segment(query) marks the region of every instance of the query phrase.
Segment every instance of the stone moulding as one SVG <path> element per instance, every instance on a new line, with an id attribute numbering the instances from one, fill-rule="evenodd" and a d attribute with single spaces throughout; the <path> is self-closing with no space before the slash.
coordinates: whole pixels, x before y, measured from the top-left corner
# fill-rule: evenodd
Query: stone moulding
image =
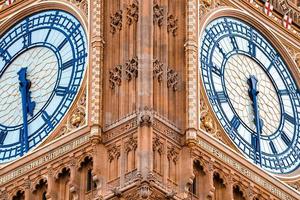
<path id="1" fill-rule="evenodd" d="M 213 145 L 220 142 L 214 139 L 203 133 L 199 133 L 197 140 L 197 147 L 203 149 L 199 151 L 204 153 L 202 150 L 213 156 L 215 159 L 220 161 L 226 164 L 230 168 L 237 171 L 238 173 L 242 175 L 248 179 L 252 182 L 260 186 L 265 189 L 272 194 L 282 200 L 295 200 L 300 198 L 300 192 L 298 195 L 296 192 L 284 185 L 278 186 L 272 183 L 272 179 L 271 175 L 267 174 L 261 170 L 258 171 L 265 173 L 263 176 L 259 174 L 253 170 L 253 164 L 248 163 L 245 159 L 239 156 L 234 153 L 229 154 L 228 152 L 233 152 L 227 147 L 221 144 L 222 143 Z M 237 160 L 245 161 L 243 163 Z M 218 147 L 218 146 L 222 146 L 222 149 Z M 234 158 L 238 156 L 240 158 Z M 279 181 L 275 180 L 277 182 Z"/>
<path id="2" fill-rule="evenodd" d="M 60 146 L 53 150 L 49 151 L 43 155 L 38 158 L 19 167 L 15 168 L 15 170 L 11 171 L 10 172 L 0 176 L 0 185 L 2 185 L 10 181 L 27 173 L 38 167 L 43 166 L 55 159 L 60 157 L 83 145 L 89 142 L 90 140 L 89 134 L 85 134 L 73 140 L 68 142 L 65 144 Z"/>

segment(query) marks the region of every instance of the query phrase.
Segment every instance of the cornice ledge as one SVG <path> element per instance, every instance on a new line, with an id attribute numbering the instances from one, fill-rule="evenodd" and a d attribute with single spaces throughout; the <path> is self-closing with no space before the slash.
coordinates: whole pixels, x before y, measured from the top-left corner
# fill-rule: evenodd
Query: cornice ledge
<path id="1" fill-rule="evenodd" d="M 165 125 L 177 132 L 180 133 L 181 133 L 181 130 L 178 128 L 176 126 L 173 122 L 164 117 L 160 115 L 158 114 L 160 113 L 154 112 L 154 120 L 157 120 L 161 122 Z"/>
<path id="2" fill-rule="evenodd" d="M 220 161 L 226 164 L 234 170 L 241 174 L 249 180 L 254 183 L 264 188 L 273 195 L 278 197 L 282 200 L 295 200 L 300 199 L 300 193 L 288 185 L 272 175 L 252 163 L 248 160 L 247 160 L 241 155 L 231 149 L 216 139 L 200 130 L 197 138 L 197 144 L 200 148 Z"/>
<path id="3" fill-rule="evenodd" d="M 137 117 L 137 113 L 135 112 L 133 113 L 131 113 L 118 120 L 115 121 L 108 125 L 107 125 L 103 128 L 103 132 L 106 132 L 111 130 L 123 124 L 132 119 Z"/>

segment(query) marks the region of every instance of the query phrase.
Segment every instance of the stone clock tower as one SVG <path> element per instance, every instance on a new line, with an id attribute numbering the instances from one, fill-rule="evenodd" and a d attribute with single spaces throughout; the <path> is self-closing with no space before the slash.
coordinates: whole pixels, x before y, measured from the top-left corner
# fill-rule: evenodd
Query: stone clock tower
<path id="1" fill-rule="evenodd" d="M 300 200 L 300 194 L 300 31 L 300 9 L 296 0 L 74 0 L 0 0 L 0 200 L 84 200 L 116 199 L 129 200 L 138 199 L 161 200 Z"/>

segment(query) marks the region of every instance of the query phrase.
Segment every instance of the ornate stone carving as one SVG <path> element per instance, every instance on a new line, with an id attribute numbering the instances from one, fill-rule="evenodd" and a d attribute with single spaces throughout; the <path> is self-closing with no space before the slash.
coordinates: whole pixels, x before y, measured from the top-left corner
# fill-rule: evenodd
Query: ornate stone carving
<path id="1" fill-rule="evenodd" d="M 178 79 L 178 74 L 175 70 L 168 68 L 167 71 L 167 87 L 169 88 L 173 88 L 174 92 L 175 91 L 179 88 L 177 88 L 179 80 Z"/>
<path id="2" fill-rule="evenodd" d="M 158 24 L 159 27 L 161 27 L 163 22 L 164 16 L 164 10 L 162 6 L 159 6 L 156 2 L 153 7 L 153 22 Z"/>
<path id="3" fill-rule="evenodd" d="M 141 109 L 138 115 L 138 124 L 141 126 L 151 126 L 153 123 L 153 109 L 151 108 L 145 107 L 142 111 Z"/>
<path id="4" fill-rule="evenodd" d="M 125 143 L 125 152 L 130 152 L 128 151 L 136 150 L 137 148 L 137 139 L 132 136 L 131 136 L 129 140 Z"/>
<path id="5" fill-rule="evenodd" d="M 222 135 L 222 133 L 218 128 L 217 122 L 214 120 L 213 119 L 212 114 L 205 102 L 203 98 L 203 96 L 201 93 L 200 98 L 200 128 L 204 130 L 208 133 L 210 134 L 217 139 L 228 145 L 228 144 L 225 140 Z"/>
<path id="6" fill-rule="evenodd" d="M 167 154 L 167 158 L 170 160 L 174 161 L 176 163 L 178 159 L 178 154 L 179 154 L 175 148 L 174 146 L 170 146 L 172 147 L 168 147 Z"/>
<path id="7" fill-rule="evenodd" d="M 120 147 L 115 145 L 114 145 L 108 149 L 108 155 L 109 161 L 111 161 L 115 159 L 120 157 Z"/>
<path id="8" fill-rule="evenodd" d="M 69 0 L 70 2 L 74 4 L 85 13 L 86 16 L 88 16 L 88 4 L 87 0 Z"/>
<path id="9" fill-rule="evenodd" d="M 169 15 L 167 19 L 167 29 L 168 33 L 172 33 L 173 36 L 176 36 L 177 35 L 178 23 L 178 19 L 176 19 L 174 15 Z"/>
<path id="10" fill-rule="evenodd" d="M 116 187 L 111 190 L 113 192 L 114 196 L 118 197 L 118 198 L 122 197 L 122 193 L 118 187 Z"/>
<path id="11" fill-rule="evenodd" d="M 159 138 L 160 137 L 156 136 L 155 137 L 153 140 L 153 151 L 158 151 L 161 155 L 163 152 L 163 144 Z"/>
<path id="12" fill-rule="evenodd" d="M 85 119 L 86 115 L 85 112 L 85 108 L 79 107 L 77 107 L 72 113 L 70 117 L 70 128 L 72 129 L 77 128 L 85 124 Z"/>
<path id="13" fill-rule="evenodd" d="M 151 194 L 151 192 L 150 187 L 148 182 L 144 182 L 144 184 L 143 182 L 139 190 L 139 196 L 143 199 L 147 199 Z"/>
<path id="14" fill-rule="evenodd" d="M 174 198 L 176 194 L 177 193 L 173 190 L 171 191 L 167 193 L 166 192 L 165 198 L 168 200 L 174 199 Z"/>
<path id="15" fill-rule="evenodd" d="M 122 10 L 119 10 L 109 18 L 111 18 L 111 22 L 110 24 L 111 30 L 109 31 L 113 34 L 116 34 L 114 33 L 118 30 L 120 31 L 122 28 Z"/>
<path id="16" fill-rule="evenodd" d="M 137 78 L 138 74 L 138 59 L 139 58 L 135 57 L 125 63 L 125 67 L 126 79 L 129 81 L 133 79 L 131 78 Z"/>
<path id="17" fill-rule="evenodd" d="M 139 4 L 137 0 L 134 0 L 132 4 L 127 7 L 127 15 L 126 13 L 127 19 L 127 24 L 130 25 L 134 22 L 136 23 L 138 20 Z"/>
<path id="18" fill-rule="evenodd" d="M 159 83 L 162 82 L 163 78 L 163 74 L 164 64 L 157 59 L 156 58 L 153 62 L 153 78 L 155 78 L 156 77 Z"/>
<path id="19" fill-rule="evenodd" d="M 114 68 L 109 71 L 109 81 L 111 89 L 113 89 L 117 86 L 120 86 L 121 85 L 122 71 L 122 65 L 116 65 Z"/>

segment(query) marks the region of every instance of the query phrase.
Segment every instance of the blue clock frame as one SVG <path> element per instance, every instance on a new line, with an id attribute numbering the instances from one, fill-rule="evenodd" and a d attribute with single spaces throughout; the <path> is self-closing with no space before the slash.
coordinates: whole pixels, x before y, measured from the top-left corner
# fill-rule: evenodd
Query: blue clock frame
<path id="1" fill-rule="evenodd" d="M 214 20 L 207 25 L 200 41 L 200 51 L 199 56 L 200 72 L 202 76 L 203 85 L 213 110 L 220 123 L 233 142 L 241 151 L 248 158 L 254 162 L 260 164 L 261 167 L 273 173 L 291 173 L 299 167 L 300 163 L 300 97 L 298 88 L 295 81 L 281 56 L 271 43 L 253 26 L 239 19 L 231 17 L 222 17 Z M 252 142 L 243 137 L 238 131 L 238 126 L 244 126 L 252 135 L 256 134 L 242 121 L 234 109 L 228 97 L 224 76 L 224 69 L 227 61 L 232 55 L 241 54 L 255 60 L 268 76 L 275 88 L 279 98 L 281 113 L 281 118 L 279 127 L 272 135 L 261 135 L 260 141 L 266 143 L 270 146 L 271 152 L 262 152 L 257 159 L 256 148 Z M 223 92 L 217 92 L 214 85 L 214 76 L 220 77 L 222 84 Z M 276 82 L 273 77 L 273 72 L 279 75 L 281 79 L 284 83 L 285 89 L 278 89 Z M 234 118 L 229 118 L 222 106 L 224 102 L 228 103 L 231 109 L 234 114 Z M 222 49 L 219 42 L 226 37 L 229 42 L 227 50 Z M 290 102 L 292 106 L 293 114 L 287 114 L 285 108 L 286 100 Z M 217 52 L 224 59 L 217 65 L 214 55 Z M 261 53 L 268 59 L 270 66 L 265 66 L 265 62 L 260 57 Z M 276 144 L 285 147 L 284 151 L 278 152 Z M 248 45 L 243 47 L 238 41 L 244 40 Z M 292 127 L 288 129 L 287 126 Z"/>
<path id="2" fill-rule="evenodd" d="M 24 131 L 23 124 L 18 124 L 8 127 L 0 123 L 0 163 L 11 161 L 21 156 L 29 150 L 33 148 L 47 137 L 55 128 L 66 114 L 75 98 L 79 90 L 84 77 L 87 61 L 88 50 L 87 49 L 87 37 L 84 29 L 80 21 L 71 14 L 62 10 L 45 10 L 26 17 L 14 25 L 0 37 L 0 81 L 2 76 L 13 61 L 19 56 L 32 48 L 41 47 L 50 49 L 55 55 L 58 62 L 57 77 L 54 88 L 48 100 L 40 110 L 35 110 L 33 116 L 28 119 L 28 125 L 32 125 L 38 121 L 42 123 L 33 127 L 28 134 L 28 141 L 24 141 L 24 137 L 21 133 Z M 12 142 L 10 138 L 15 137 L 17 133 L 20 140 Z M 67 75 L 69 78 L 68 83 L 64 80 Z M 54 103 L 57 107 L 53 108 Z"/>

